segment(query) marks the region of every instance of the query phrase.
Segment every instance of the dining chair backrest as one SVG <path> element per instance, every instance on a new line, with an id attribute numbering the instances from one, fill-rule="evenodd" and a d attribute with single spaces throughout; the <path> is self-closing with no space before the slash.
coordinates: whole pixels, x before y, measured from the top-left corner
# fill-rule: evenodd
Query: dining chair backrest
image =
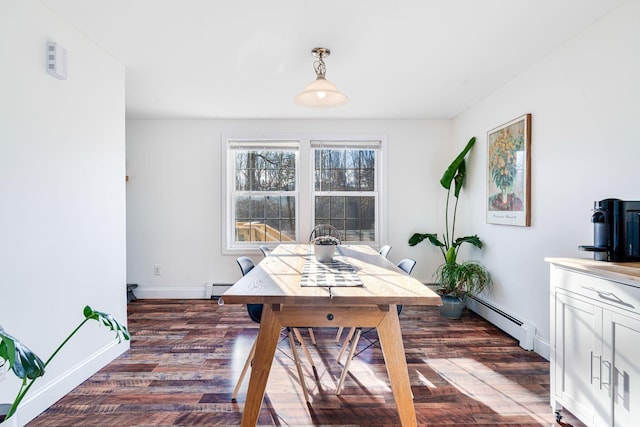
<path id="1" fill-rule="evenodd" d="M 385 258 L 388 258 L 388 255 L 390 251 L 392 248 L 392 246 L 387 244 L 387 245 L 382 246 L 379 251 L 379 254 Z"/>
<path id="2" fill-rule="evenodd" d="M 259 324 L 261 320 L 261 317 L 263 309 L 263 304 L 247 304 L 247 311 L 251 320 Z"/>
<path id="3" fill-rule="evenodd" d="M 257 323 L 260 323 L 263 308 L 263 304 L 247 304 L 247 311 L 251 320 Z M 243 276 L 249 273 L 255 266 L 253 262 L 250 258 L 245 256 L 241 256 L 236 259 L 237 263 L 241 270 Z"/>
<path id="4" fill-rule="evenodd" d="M 405 258 L 400 261 L 397 265 L 398 267 L 406 273 L 410 275 L 412 271 L 415 266 L 416 262 L 415 260 L 409 258 Z M 400 314 L 403 308 L 403 304 L 398 304 L 397 307 L 397 311 L 398 315 Z"/>
<path id="5" fill-rule="evenodd" d="M 405 272 L 410 275 L 412 271 L 415 266 L 416 262 L 415 260 L 409 258 L 405 258 L 398 263 L 397 266 L 399 268 Z"/>
<path id="6" fill-rule="evenodd" d="M 335 227 L 329 224 L 317 224 L 313 229 L 311 233 L 309 239 L 310 244 L 315 238 L 323 236 L 329 236 L 337 238 L 341 242 L 342 239 L 339 230 Z"/>
<path id="7" fill-rule="evenodd" d="M 253 262 L 250 258 L 245 256 L 241 256 L 236 259 L 236 261 L 238 264 L 241 270 L 243 276 L 250 272 L 255 266 Z"/>
<path id="8" fill-rule="evenodd" d="M 260 245 L 259 248 L 261 250 L 265 257 L 269 256 L 271 251 L 271 250 L 268 246 L 264 245 Z"/>

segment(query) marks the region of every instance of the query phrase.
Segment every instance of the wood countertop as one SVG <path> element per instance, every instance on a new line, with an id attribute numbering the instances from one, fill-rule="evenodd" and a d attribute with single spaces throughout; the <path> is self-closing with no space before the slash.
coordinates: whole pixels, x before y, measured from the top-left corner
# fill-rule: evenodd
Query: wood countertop
<path id="1" fill-rule="evenodd" d="M 636 287 L 640 287 L 640 262 L 631 262 L 623 263 L 600 261 L 596 261 L 592 259 L 580 258 L 545 258 L 545 261 L 564 268 L 584 273 Z"/>

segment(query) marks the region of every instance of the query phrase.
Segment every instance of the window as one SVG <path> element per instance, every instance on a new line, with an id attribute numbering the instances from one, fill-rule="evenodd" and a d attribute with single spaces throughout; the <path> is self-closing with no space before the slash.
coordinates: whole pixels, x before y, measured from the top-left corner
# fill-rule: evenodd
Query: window
<path id="1" fill-rule="evenodd" d="M 337 147 L 333 144 L 324 142 L 313 148 L 314 164 L 314 190 L 313 195 L 315 224 L 326 223 L 333 225 L 340 231 L 345 241 L 350 242 L 374 242 L 378 240 L 376 234 L 376 215 L 378 202 L 376 164 L 378 148 L 365 145 L 360 147 L 350 144 L 340 143 L 344 148 Z"/>
<path id="2" fill-rule="evenodd" d="M 285 242 L 306 242 L 313 226 L 317 224 L 328 223 L 339 229 L 345 243 L 363 243 L 378 245 L 385 230 L 382 212 L 382 139 L 343 138 L 336 140 L 326 138 L 285 140 L 252 138 L 244 139 L 230 137 L 224 139 L 227 156 L 225 177 L 227 194 L 224 207 L 226 217 L 224 234 L 226 238 L 225 252 L 257 248 L 261 244 Z"/>
<path id="3" fill-rule="evenodd" d="M 245 142 L 241 144 L 231 144 L 230 149 L 233 174 L 231 198 L 231 214 L 234 235 L 233 241 L 236 246 L 255 246 L 255 242 L 284 242 L 296 240 L 297 199 L 297 147 L 261 142 L 257 144 Z"/>

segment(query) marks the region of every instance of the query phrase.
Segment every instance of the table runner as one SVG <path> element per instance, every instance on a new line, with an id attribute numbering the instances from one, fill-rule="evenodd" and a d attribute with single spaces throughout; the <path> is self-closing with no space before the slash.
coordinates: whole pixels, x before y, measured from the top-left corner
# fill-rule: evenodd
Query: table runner
<path id="1" fill-rule="evenodd" d="M 364 286 L 361 280 L 353 266 L 345 262 L 340 246 L 336 247 L 336 254 L 331 262 L 325 263 L 319 262 L 315 257 L 312 246 L 306 257 L 301 279 L 300 286 L 305 287 L 345 287 Z"/>

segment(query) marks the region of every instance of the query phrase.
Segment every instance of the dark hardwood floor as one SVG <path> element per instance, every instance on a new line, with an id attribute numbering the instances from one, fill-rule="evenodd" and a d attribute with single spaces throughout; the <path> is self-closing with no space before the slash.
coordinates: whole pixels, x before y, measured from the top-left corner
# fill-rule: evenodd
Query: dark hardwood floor
<path id="1" fill-rule="evenodd" d="M 257 332 L 257 325 L 251 322 L 243 306 L 218 306 L 215 300 L 138 300 L 129 305 L 129 327 L 132 334 L 131 349 L 90 378 L 34 420 L 27 426 L 231 426 L 240 424 L 248 376 L 236 403 L 231 401 L 231 393 Z M 549 403 L 549 363 L 537 354 L 521 349 L 516 341 L 473 313 L 467 312 L 459 322 L 441 319 L 436 308 L 404 306 L 401 319 L 405 348 L 418 422 L 422 426 L 550 426 L 556 424 Z M 333 393 L 343 367 L 334 362 L 340 347 L 334 341 L 336 328 L 317 328 L 317 346 L 310 345 L 307 334 L 303 333 L 317 368 L 316 376 L 302 356 L 304 374 L 312 403 L 309 407 L 304 403 L 287 340 L 280 343 L 271 372 L 258 424 L 290 426 L 398 426 L 399 420 L 380 349 L 372 346 L 354 359 L 341 396 Z M 570 413 L 564 413 L 563 425 L 582 426 Z M 368 341 L 362 339 L 360 344 L 363 348 Z"/>

